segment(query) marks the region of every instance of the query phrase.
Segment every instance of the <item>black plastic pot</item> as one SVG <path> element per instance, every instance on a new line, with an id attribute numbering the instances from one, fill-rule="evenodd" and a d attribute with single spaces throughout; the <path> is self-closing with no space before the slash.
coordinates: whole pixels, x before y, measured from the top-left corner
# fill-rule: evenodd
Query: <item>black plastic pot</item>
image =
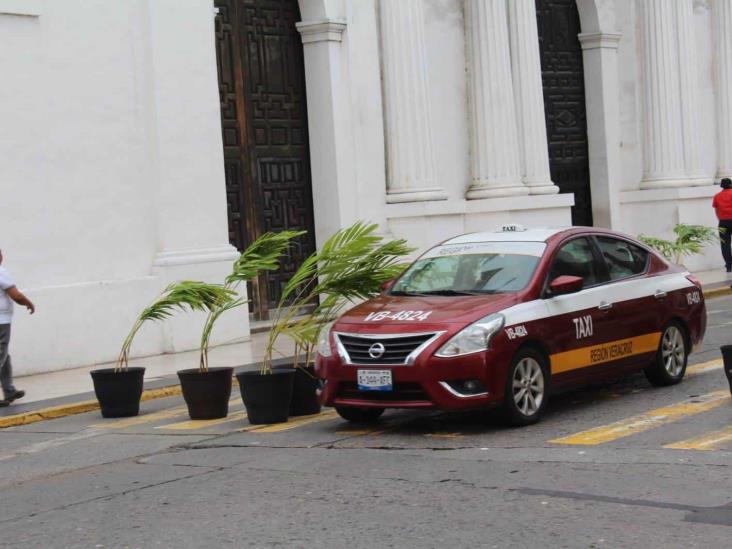
<path id="1" fill-rule="evenodd" d="M 132 367 L 122 371 L 116 371 L 112 368 L 94 370 L 90 372 L 93 381 L 95 393 L 100 406 L 102 416 L 106 418 L 128 417 L 138 415 L 143 386 L 145 367 Z"/>
<path id="2" fill-rule="evenodd" d="M 237 374 L 243 401 L 247 411 L 248 420 L 252 424 L 266 424 L 287 422 L 295 373 L 295 369 L 278 369 L 269 374 L 262 374 L 258 372 L 244 372 Z"/>
<path id="3" fill-rule="evenodd" d="M 221 367 L 219 368 L 210 368 L 205 373 L 197 369 L 182 370 L 177 372 L 181 385 L 183 396 L 188 408 L 190 419 L 214 419 L 223 418 L 228 415 L 228 405 L 231 394 L 233 367 Z"/>
<path id="4" fill-rule="evenodd" d="M 297 416 L 310 415 L 320 413 L 321 407 L 317 394 L 317 390 L 319 386 L 319 380 L 317 379 L 313 366 L 305 368 L 301 367 L 295 368 L 295 373 L 293 381 L 293 388 L 289 411 L 289 416 Z"/>
<path id="5" fill-rule="evenodd" d="M 728 380 L 731 394 L 732 394 L 732 345 L 725 345 L 721 347 L 722 357 L 723 355 L 724 370 Z"/>

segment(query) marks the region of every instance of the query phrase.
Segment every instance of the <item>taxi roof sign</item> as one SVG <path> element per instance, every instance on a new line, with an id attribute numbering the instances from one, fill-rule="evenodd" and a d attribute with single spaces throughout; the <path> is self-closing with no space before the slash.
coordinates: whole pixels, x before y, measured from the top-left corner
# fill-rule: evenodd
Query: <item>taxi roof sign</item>
<path id="1" fill-rule="evenodd" d="M 524 232 L 527 230 L 523 225 L 517 224 L 503 224 L 497 232 Z"/>

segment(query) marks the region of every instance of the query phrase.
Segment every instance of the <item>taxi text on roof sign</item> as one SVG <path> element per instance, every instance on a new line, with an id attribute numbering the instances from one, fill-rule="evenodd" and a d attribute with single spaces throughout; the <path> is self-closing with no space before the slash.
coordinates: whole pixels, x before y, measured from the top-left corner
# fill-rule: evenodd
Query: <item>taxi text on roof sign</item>
<path id="1" fill-rule="evenodd" d="M 525 227 L 519 224 L 503 224 L 500 228 L 498 232 L 522 232 L 527 231 Z"/>

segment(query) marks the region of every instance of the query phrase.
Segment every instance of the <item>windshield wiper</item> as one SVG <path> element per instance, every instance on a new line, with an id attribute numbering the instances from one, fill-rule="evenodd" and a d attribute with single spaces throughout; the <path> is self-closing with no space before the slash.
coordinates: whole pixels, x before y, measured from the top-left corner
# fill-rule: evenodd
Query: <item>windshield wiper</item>
<path id="1" fill-rule="evenodd" d="M 441 289 L 439 290 L 433 290 L 422 292 L 422 295 L 427 295 L 450 296 L 474 296 L 485 295 L 484 293 L 480 292 L 463 291 L 459 290 L 449 289 Z"/>

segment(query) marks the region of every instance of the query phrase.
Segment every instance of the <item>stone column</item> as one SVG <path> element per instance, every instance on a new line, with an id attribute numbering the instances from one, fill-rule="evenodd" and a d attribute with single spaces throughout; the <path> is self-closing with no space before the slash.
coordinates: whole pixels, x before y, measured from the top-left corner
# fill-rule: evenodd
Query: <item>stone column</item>
<path id="1" fill-rule="evenodd" d="M 559 188 L 551 181 L 549 163 L 546 125 L 535 0 L 508 0 L 509 28 L 513 86 L 517 116 L 519 143 L 523 181 L 532 194 L 554 194 L 559 192 Z"/>
<path id="2" fill-rule="evenodd" d="M 698 61 L 696 43 L 694 36 L 694 27 L 693 0 L 675 0 L 679 56 L 680 90 L 682 110 L 682 131 L 683 137 L 685 170 L 688 178 L 687 185 L 705 185 L 713 182 L 711 177 L 705 177 L 703 167 L 698 124 L 697 125 L 699 100 L 698 87 L 699 76 L 697 69 Z"/>
<path id="3" fill-rule="evenodd" d="M 353 173 L 353 162 L 351 133 L 352 129 L 345 78 L 342 69 L 342 42 L 347 26 L 345 20 L 322 20 L 297 22 L 296 27 L 301 35 L 303 46 L 307 99 L 310 158 L 316 243 L 320 244 L 337 230 L 350 224 L 357 218 L 357 195 Z"/>
<path id="4" fill-rule="evenodd" d="M 732 3 L 728 0 L 713 0 L 713 21 L 715 37 L 715 53 L 717 129 L 718 159 L 717 178 L 732 177 Z"/>
<path id="5" fill-rule="evenodd" d="M 388 179 L 387 203 L 441 200 L 448 198 L 445 191 L 437 185 L 436 180 L 432 139 L 431 108 L 429 103 L 422 0 L 380 0 L 380 9 L 384 76 L 384 98 L 385 102 Z"/>
<path id="6" fill-rule="evenodd" d="M 620 112 L 618 86 L 617 52 L 621 35 L 613 32 L 597 32 L 578 35 L 583 51 L 583 55 L 590 168 L 590 177 L 593 217 L 593 224 L 598 227 L 617 228 L 621 226 L 619 191 L 622 179 Z"/>
<path id="7" fill-rule="evenodd" d="M 506 7 L 505 0 L 466 0 L 466 22 L 468 38 L 469 90 L 471 133 L 471 185 L 466 195 L 468 199 L 488 198 L 529 194 L 522 183 L 520 161 L 511 73 Z"/>
<path id="8" fill-rule="evenodd" d="M 644 172 L 641 188 L 646 189 L 687 186 L 698 183 L 687 171 L 687 163 L 694 160 L 693 148 L 685 147 L 693 137 L 690 127 L 689 117 L 693 116 L 694 104 L 689 104 L 692 86 L 688 85 L 689 71 L 694 65 L 693 53 L 681 52 L 679 48 L 682 38 L 678 35 L 681 25 L 677 24 L 682 7 L 677 4 L 688 0 L 645 0 L 637 3 L 642 22 L 641 37 L 643 56 L 644 162 Z M 691 30 L 684 25 L 687 33 Z M 687 150 L 691 153 L 687 158 Z"/>

